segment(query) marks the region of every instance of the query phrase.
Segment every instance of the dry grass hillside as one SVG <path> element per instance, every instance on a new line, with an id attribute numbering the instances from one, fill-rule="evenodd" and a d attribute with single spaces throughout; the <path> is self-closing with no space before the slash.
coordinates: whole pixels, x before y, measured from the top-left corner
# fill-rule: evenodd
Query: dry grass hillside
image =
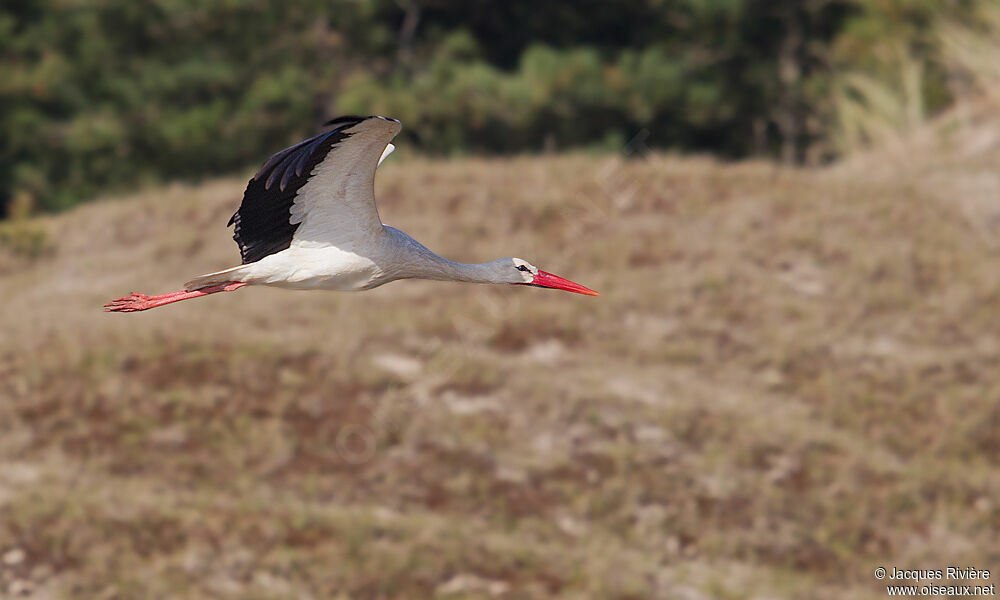
<path id="1" fill-rule="evenodd" d="M 0 226 L 0 593 L 42 598 L 402 599 L 885 598 L 874 567 L 937 568 L 953 565 L 1000 569 L 1000 136 L 944 152 L 867 158 L 827 170 L 784 170 L 765 163 L 721 164 L 705 159 L 658 156 L 633 161 L 581 156 L 432 162 L 394 158 L 381 168 L 377 189 L 383 218 L 447 256 L 475 262 L 514 254 L 602 292 L 594 298 L 528 288 L 401 281 L 363 294 L 246 289 L 134 314 L 105 314 L 100 305 L 131 290 L 158 293 L 174 290 L 192 276 L 234 264 L 239 256 L 224 224 L 241 197 L 244 178 L 168 188 L 87 206 L 68 214 Z"/>

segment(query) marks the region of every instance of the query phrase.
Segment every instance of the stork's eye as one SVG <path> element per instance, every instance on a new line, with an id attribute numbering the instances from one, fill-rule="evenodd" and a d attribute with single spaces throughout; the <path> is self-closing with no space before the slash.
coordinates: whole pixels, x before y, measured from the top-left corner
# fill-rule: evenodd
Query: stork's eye
<path id="1" fill-rule="evenodd" d="M 519 265 L 517 268 L 517 270 L 524 272 L 529 272 L 530 270 L 524 265 Z"/>

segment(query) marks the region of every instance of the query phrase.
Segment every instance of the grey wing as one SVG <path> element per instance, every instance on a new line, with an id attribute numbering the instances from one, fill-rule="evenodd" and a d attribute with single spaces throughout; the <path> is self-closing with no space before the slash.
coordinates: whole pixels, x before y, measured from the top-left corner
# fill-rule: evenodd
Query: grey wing
<path id="1" fill-rule="evenodd" d="M 369 117 L 358 123 L 342 129 L 346 138 L 332 147 L 325 159 L 316 165 L 308 182 L 300 188 L 290 209 L 292 224 L 299 224 L 291 243 L 304 246 L 342 245 L 364 237 L 382 233 L 382 224 L 374 201 L 374 178 L 376 168 L 389 151 L 390 141 L 402 130 L 399 121 L 382 117 Z"/>

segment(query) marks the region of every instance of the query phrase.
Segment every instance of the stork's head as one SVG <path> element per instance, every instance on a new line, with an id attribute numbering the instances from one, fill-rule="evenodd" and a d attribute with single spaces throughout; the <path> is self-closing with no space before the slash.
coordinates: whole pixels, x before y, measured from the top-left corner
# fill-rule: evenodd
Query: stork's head
<path id="1" fill-rule="evenodd" d="M 588 295 L 597 296 L 599 293 L 574 282 L 541 270 L 524 260 L 519 258 L 500 259 L 501 269 L 505 271 L 504 282 L 521 285 L 527 285 L 550 288 Z"/>

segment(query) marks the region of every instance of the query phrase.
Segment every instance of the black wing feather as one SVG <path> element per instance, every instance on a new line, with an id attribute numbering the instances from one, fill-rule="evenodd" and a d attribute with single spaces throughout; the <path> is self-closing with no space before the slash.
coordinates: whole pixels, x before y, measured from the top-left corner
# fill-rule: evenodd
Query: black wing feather
<path id="1" fill-rule="evenodd" d="M 291 207 L 299 190 L 308 180 L 314 168 L 325 159 L 332 148 L 349 136 L 342 131 L 363 121 L 367 117 L 341 117 L 329 122 L 334 128 L 278 152 L 271 156 L 249 182 L 240 207 L 226 225 L 235 225 L 233 238 L 239 246 L 243 264 L 251 263 L 288 248 L 299 225 L 290 223 Z"/>

